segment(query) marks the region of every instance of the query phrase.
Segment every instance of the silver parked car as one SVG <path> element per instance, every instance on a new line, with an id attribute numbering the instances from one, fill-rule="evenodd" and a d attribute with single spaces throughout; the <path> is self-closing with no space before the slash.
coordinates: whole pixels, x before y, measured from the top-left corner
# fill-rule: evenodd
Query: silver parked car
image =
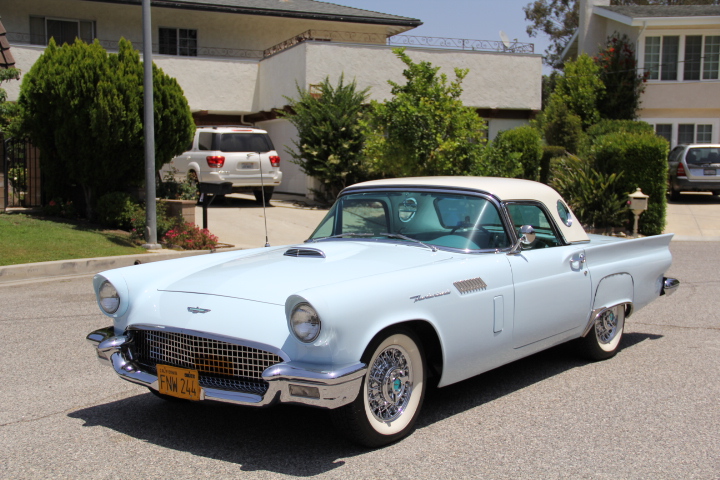
<path id="1" fill-rule="evenodd" d="M 677 200 L 682 191 L 690 191 L 711 192 L 715 195 L 720 195 L 720 144 L 687 144 L 677 146 L 669 153 L 669 188 L 671 199 Z"/>

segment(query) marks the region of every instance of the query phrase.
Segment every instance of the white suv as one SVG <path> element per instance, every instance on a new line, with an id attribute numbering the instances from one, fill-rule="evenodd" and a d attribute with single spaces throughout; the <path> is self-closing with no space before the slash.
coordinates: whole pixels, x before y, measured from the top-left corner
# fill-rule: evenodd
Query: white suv
<path id="1" fill-rule="evenodd" d="M 266 203 L 271 198 L 275 187 L 281 185 L 282 173 L 279 168 L 280 158 L 274 147 L 270 138 L 265 130 L 241 126 L 209 126 L 207 127 L 198 127 L 189 150 L 175 157 L 159 171 L 161 178 L 174 169 L 177 180 L 181 181 L 189 174 L 197 178 L 198 182 L 232 182 L 233 193 L 253 192 L 258 203 L 262 203 L 262 189 L 264 185 L 264 195 Z"/>

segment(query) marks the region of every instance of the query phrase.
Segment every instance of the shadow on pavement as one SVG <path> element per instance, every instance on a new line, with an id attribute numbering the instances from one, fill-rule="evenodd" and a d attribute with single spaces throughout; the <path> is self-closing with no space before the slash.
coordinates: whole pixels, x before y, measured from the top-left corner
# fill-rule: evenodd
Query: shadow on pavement
<path id="1" fill-rule="evenodd" d="M 707 193 L 682 193 L 678 200 L 672 200 L 668 197 L 668 204 L 677 205 L 720 205 L 720 196 Z"/>
<path id="2" fill-rule="evenodd" d="M 321 474 L 342 466 L 345 462 L 337 459 L 365 454 L 368 450 L 348 443 L 332 427 L 328 412 L 317 409 L 283 405 L 262 409 L 213 403 L 167 402 L 149 393 L 78 410 L 67 415 L 72 418 L 83 419 L 85 427 L 101 426 L 159 446 L 241 465 L 244 471 L 267 471 L 303 477 Z M 417 425 L 419 429 L 492 401 L 569 370 L 587 365 L 587 361 L 579 359 L 574 344 L 565 344 L 442 389 L 430 389 Z M 627 349 L 644 341 L 658 339 L 662 336 L 642 333 L 630 333 L 623 337 L 622 348 Z"/>

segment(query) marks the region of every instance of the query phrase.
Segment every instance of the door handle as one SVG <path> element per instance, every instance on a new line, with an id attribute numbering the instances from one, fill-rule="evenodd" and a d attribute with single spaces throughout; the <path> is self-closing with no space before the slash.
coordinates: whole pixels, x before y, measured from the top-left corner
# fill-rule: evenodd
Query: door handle
<path id="1" fill-rule="evenodd" d="M 586 262 L 586 257 L 584 253 L 580 253 L 577 257 L 573 256 L 570 260 L 571 269 L 574 270 L 581 270 Z"/>

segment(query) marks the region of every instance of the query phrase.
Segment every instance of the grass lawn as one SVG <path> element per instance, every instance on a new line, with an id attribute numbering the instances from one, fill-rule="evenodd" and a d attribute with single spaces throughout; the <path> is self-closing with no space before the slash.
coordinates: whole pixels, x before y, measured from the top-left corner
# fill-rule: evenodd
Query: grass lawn
<path id="1" fill-rule="evenodd" d="M 0 214 L 0 266 L 58 260 L 112 256 L 145 253 L 145 249 L 132 243 L 127 233 L 119 231 L 107 231 L 79 222 L 60 219 L 49 219 L 21 214 Z"/>

